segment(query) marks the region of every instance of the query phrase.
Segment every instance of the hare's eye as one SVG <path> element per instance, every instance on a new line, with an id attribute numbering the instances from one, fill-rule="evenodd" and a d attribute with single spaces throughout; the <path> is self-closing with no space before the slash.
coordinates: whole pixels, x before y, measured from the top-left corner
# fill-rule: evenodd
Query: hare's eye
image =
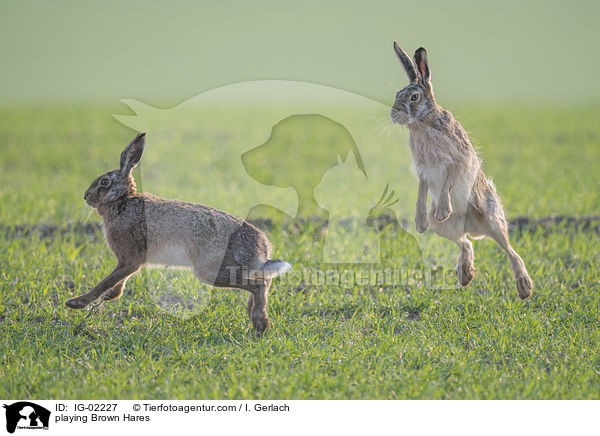
<path id="1" fill-rule="evenodd" d="M 102 180 L 101 178 L 100 185 L 105 187 L 109 185 L 110 184 L 110 180 L 107 178 L 103 178 Z"/>
<path id="2" fill-rule="evenodd" d="M 410 101 L 417 101 L 419 98 L 419 94 L 413 94 L 410 99 L 412 100 Z"/>

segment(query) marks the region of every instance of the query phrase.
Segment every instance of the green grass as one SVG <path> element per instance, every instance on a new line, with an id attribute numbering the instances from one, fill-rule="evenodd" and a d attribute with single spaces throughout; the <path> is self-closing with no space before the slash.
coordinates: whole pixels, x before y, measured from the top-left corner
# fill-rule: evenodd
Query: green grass
<path id="1" fill-rule="evenodd" d="M 48 237 L 39 232 L 0 235 L 0 367 L 0 397 L 9 398 L 155 398 L 430 399 L 565 399 L 598 399 L 600 390 L 600 235 L 557 226 L 548 232 L 512 234 L 512 243 L 525 260 L 536 287 L 530 301 L 520 302 L 505 255 L 489 240 L 475 242 L 476 279 L 465 289 L 425 289 L 414 286 L 364 286 L 310 285 L 300 288 L 297 274 L 275 280 L 269 303 L 272 328 L 265 337 L 256 337 L 249 324 L 243 291 L 216 289 L 200 284 L 189 272 L 157 269 L 141 273 L 127 283 L 124 298 L 89 311 L 71 311 L 63 306 L 68 297 L 86 291 L 110 272 L 114 261 L 99 232 L 57 232 Z M 597 215 L 600 193 L 599 107 L 554 109 L 460 106 L 453 111 L 473 135 L 483 157 L 487 174 L 493 177 L 510 216 Z M 100 220 L 83 207 L 82 193 L 95 175 L 115 167 L 121 150 L 133 132 L 115 121 L 106 107 L 5 107 L 0 114 L 0 223 L 8 226 L 54 224 L 65 230 L 68 223 Z M 427 263 L 452 268 L 456 250 L 437 237 L 413 238 L 412 211 L 416 193 L 414 180 L 408 171 L 400 175 L 387 174 L 408 166 L 404 160 L 377 160 L 395 146 L 406 156 L 406 134 L 399 127 L 383 134 L 363 153 L 373 189 L 353 189 L 355 203 L 373 206 L 388 181 L 401 201 L 392 209 L 400 218 L 409 220 L 409 233 L 389 234 L 381 243 L 382 263 L 411 269 L 423 266 L 416 240 Z M 228 162 L 211 148 L 202 148 L 196 174 L 191 176 L 185 161 L 178 177 L 192 177 L 192 182 L 160 178 L 151 150 L 164 154 L 149 134 L 149 144 L 140 175 L 146 189 L 200 202 L 206 186 L 219 207 L 243 210 L 245 195 L 259 195 L 241 177 L 216 178 Z M 296 274 L 307 268 L 325 267 L 308 256 L 314 223 L 299 234 L 269 229 L 276 256 L 294 262 Z M 245 136 L 244 125 L 221 131 L 219 118 L 198 123 L 204 144 Z M 258 130 L 247 148 L 262 144 Z M 353 227 L 348 227 L 338 238 L 352 238 Z M 177 152 L 165 164 L 178 166 Z M 311 162 L 295 162 L 298 171 Z M 337 180 L 333 173 L 324 182 Z"/>

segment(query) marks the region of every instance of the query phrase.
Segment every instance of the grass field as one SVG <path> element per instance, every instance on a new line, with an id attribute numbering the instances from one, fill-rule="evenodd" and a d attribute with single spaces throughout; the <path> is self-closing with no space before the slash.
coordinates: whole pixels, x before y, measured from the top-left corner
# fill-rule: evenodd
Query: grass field
<path id="1" fill-rule="evenodd" d="M 85 209 L 82 194 L 94 177 L 116 166 L 119 153 L 135 132 L 112 119 L 113 109 L 100 106 L 22 106 L 0 108 L 0 348 L 0 397 L 9 398 L 286 399 L 598 399 L 600 395 L 600 239 L 598 228 L 559 224 L 512 233 L 512 243 L 525 261 L 535 285 L 533 298 L 520 302 L 505 255 L 490 240 L 475 242 L 476 279 L 465 289 L 425 289 L 411 285 L 342 287 L 330 284 L 301 286 L 293 275 L 274 282 L 269 304 L 272 328 L 263 338 L 254 335 L 245 311 L 246 296 L 242 291 L 215 289 L 200 284 L 190 273 L 160 269 L 141 273 L 128 282 L 124 297 L 89 311 L 72 311 L 63 306 L 66 298 L 86 291 L 110 272 L 115 262 L 97 227 L 77 225 L 99 222 L 99 217 Z M 508 217 L 589 216 L 599 213 L 600 195 L 600 107 L 496 107 L 464 105 L 450 108 L 471 133 L 504 201 Z M 391 229 L 381 247 L 382 262 L 418 269 L 424 261 L 454 263 L 455 249 L 434 236 L 415 240 L 412 214 L 417 185 L 408 171 L 409 162 L 381 159 L 393 150 L 407 157 L 406 132 L 397 126 L 379 135 L 371 150 L 363 150 L 368 170 L 373 189 L 341 191 L 372 207 L 388 181 L 401 201 L 392 208 L 399 219 L 408 221 L 408 229 Z M 241 213 L 247 205 L 244 178 L 213 178 L 228 167 L 215 146 L 244 135 L 240 127 L 222 130 L 217 118 L 203 120 L 199 128 L 210 152 L 201 154 L 196 179 L 187 180 L 189 166 L 183 166 L 178 179 L 160 178 L 158 157 L 148 147 L 140 175 L 145 190 L 207 203 Z M 267 227 L 277 256 L 293 263 L 296 271 L 319 268 L 320 263 L 306 254 L 311 248 L 309 235 L 320 231 L 318 222 L 307 224 L 299 234 L 282 230 L 275 224 Z M 322 149 L 311 143 L 305 161 L 296 161 L 293 168 L 299 172 L 310 168 Z M 270 198 L 287 205 L 291 191 L 274 189 Z M 177 154 L 162 151 L 165 165 L 178 166 Z M 344 237 L 352 238 L 353 227 L 346 227 Z"/>

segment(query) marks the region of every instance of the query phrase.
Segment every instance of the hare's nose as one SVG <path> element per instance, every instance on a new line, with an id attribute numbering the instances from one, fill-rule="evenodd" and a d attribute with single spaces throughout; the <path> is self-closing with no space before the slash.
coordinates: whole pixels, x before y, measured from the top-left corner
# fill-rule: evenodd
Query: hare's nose
<path id="1" fill-rule="evenodd" d="M 85 201 L 87 198 L 87 192 L 85 192 L 83 197 Z"/>

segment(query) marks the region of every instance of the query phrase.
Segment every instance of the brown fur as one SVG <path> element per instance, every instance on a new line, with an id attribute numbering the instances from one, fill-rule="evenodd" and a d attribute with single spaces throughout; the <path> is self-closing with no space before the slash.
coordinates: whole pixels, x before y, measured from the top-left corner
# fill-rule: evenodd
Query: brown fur
<path id="1" fill-rule="evenodd" d="M 395 41 L 394 48 L 412 83 L 397 93 L 391 116 L 393 122 L 407 125 L 410 133 L 410 146 L 419 183 L 415 222 L 418 232 L 424 232 L 429 224 L 435 233 L 457 243 L 460 250 L 456 272 L 460 282 L 464 287 L 472 280 L 474 273 L 472 242 L 467 237 L 477 238 L 487 236 L 493 238 L 507 253 L 515 278 L 519 296 L 524 299 L 531 295 L 533 285 L 522 260 L 509 243 L 507 225 L 502 205 L 492 182 L 486 179 L 481 169 L 481 162 L 465 131 L 450 113 L 437 104 L 434 96 L 426 50 L 420 47 L 415 53 L 414 64 Z M 426 202 L 428 191 L 432 194 L 431 207 L 428 215 Z"/>
<path id="2" fill-rule="evenodd" d="M 259 334 L 268 329 L 269 321 L 266 308 L 271 279 L 290 268 L 286 262 L 269 259 L 271 247 L 266 235 L 256 227 L 223 211 L 203 205 L 156 197 L 150 194 L 137 193 L 131 171 L 141 159 L 145 138 L 144 134 L 139 134 L 125 149 L 121 158 L 121 169 L 109 172 L 99 177 L 90 185 L 84 197 L 91 206 L 96 208 L 102 219 L 102 225 L 107 243 L 117 259 L 117 265 L 113 272 L 86 294 L 67 300 L 66 305 L 71 308 L 81 309 L 100 297 L 109 300 L 119 298 L 122 294 L 126 280 L 146 263 L 190 267 L 199 279 L 214 286 L 245 289 L 250 292 L 248 307 L 249 316 Z"/>

